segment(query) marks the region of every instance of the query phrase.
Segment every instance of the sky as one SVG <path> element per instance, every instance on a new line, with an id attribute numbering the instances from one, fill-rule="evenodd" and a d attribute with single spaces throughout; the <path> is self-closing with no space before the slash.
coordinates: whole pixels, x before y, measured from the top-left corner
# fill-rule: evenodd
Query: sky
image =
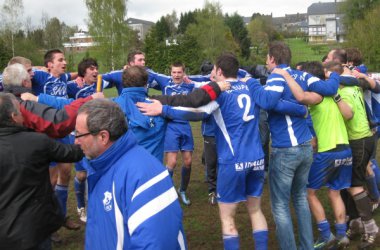
<path id="1" fill-rule="evenodd" d="M 80 27 L 86 27 L 87 11 L 85 0 L 23 0 L 24 8 L 24 17 L 30 17 L 32 21 L 32 26 L 39 26 L 41 22 L 42 13 L 46 13 L 50 18 L 55 17 L 71 26 L 76 25 Z M 227 13 L 232 14 L 236 12 L 242 16 L 250 16 L 254 13 L 271 14 L 275 17 L 283 16 L 286 14 L 307 13 L 307 9 L 312 3 L 319 2 L 332 2 L 335 0 L 245 0 L 220 0 L 218 1 L 222 6 L 223 13 Z M 181 12 L 187 12 L 197 8 L 202 9 L 205 0 L 127 0 L 127 18 L 131 17 L 156 22 L 162 16 L 171 13 L 174 9 L 177 13 L 178 18 Z M 0 0 L 0 7 L 4 4 L 5 0 Z"/>

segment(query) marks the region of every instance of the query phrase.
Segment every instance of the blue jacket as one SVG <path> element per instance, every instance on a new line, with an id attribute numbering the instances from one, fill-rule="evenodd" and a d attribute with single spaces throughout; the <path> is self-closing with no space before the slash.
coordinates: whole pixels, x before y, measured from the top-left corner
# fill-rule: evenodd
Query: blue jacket
<path id="1" fill-rule="evenodd" d="M 85 248 L 93 250 L 114 249 L 186 249 L 186 243 L 182 223 L 182 211 L 170 175 L 163 165 L 143 148 L 139 146 L 132 132 L 128 131 L 100 156 L 92 160 L 84 159 L 84 166 L 88 174 L 88 211 Z"/>
<path id="2" fill-rule="evenodd" d="M 287 101 L 298 103 L 293 95 L 284 78 L 280 75 L 271 73 L 268 78 L 265 86 L 263 86 L 254 79 L 253 78 L 247 81 L 250 91 L 250 95 L 257 105 L 266 110 L 268 110 L 268 121 L 271 134 L 272 143 L 272 147 L 280 148 L 284 148 L 296 146 L 310 140 L 312 137 L 305 118 L 301 117 L 291 116 L 280 113 L 273 109 L 281 98 Z M 323 81 L 319 78 L 315 77 L 308 73 L 292 69 L 286 65 L 278 65 L 278 67 L 288 71 L 289 73 L 304 91 L 312 91 L 324 96 L 332 96 L 336 94 L 339 86 L 339 75 L 333 72 L 327 81 Z"/>
<path id="3" fill-rule="evenodd" d="M 121 108 L 125 115 L 128 120 L 129 128 L 132 130 L 136 137 L 139 145 L 143 146 L 146 149 L 159 160 L 163 163 L 164 145 L 164 141 L 167 123 L 166 119 L 160 116 L 149 116 L 143 115 L 135 105 L 138 102 L 148 102 L 146 89 L 142 87 L 132 87 L 128 88 L 124 88 L 121 93 L 120 96 L 113 99 Z"/>

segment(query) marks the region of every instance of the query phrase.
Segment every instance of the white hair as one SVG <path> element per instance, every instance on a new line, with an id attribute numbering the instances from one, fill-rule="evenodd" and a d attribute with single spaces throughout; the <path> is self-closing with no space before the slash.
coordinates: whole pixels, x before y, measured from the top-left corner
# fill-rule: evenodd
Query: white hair
<path id="1" fill-rule="evenodd" d="M 3 84 L 5 85 L 22 86 L 23 82 L 23 81 L 27 80 L 30 81 L 30 77 L 27 71 L 23 65 L 18 63 L 16 63 L 6 67 L 3 72 Z"/>

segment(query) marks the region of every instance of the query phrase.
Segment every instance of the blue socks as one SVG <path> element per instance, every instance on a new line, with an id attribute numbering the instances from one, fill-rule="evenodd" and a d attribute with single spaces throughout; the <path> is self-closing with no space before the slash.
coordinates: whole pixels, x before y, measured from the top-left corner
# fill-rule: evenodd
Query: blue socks
<path id="1" fill-rule="evenodd" d="M 224 250 L 239 250 L 239 236 L 237 235 L 223 235 L 223 238 Z"/>
<path id="2" fill-rule="evenodd" d="M 375 175 L 376 182 L 379 190 L 380 188 L 380 168 L 378 166 L 376 159 L 372 159 L 371 162 L 372 163 L 371 167 Z"/>
<path id="3" fill-rule="evenodd" d="M 253 231 L 252 235 L 255 242 L 255 249 L 262 250 L 267 250 L 268 248 L 268 230 L 255 230 L 257 231 Z"/>
<path id="4" fill-rule="evenodd" d="M 66 186 L 61 185 L 57 184 L 55 187 L 55 194 L 58 200 L 62 210 L 64 217 L 66 217 L 67 209 L 67 205 L 68 191 L 68 187 Z"/>
<path id="5" fill-rule="evenodd" d="M 77 203 L 77 207 L 80 208 L 85 207 L 85 186 L 86 182 L 85 181 L 81 182 L 75 176 L 74 181 L 74 188 L 76 196 Z"/>
<path id="6" fill-rule="evenodd" d="M 180 191 L 186 191 L 190 180 L 191 171 L 191 167 L 189 168 L 184 167 L 186 166 L 182 166 L 181 177 Z"/>
<path id="7" fill-rule="evenodd" d="M 368 190 L 368 194 L 371 198 L 373 200 L 379 200 L 380 196 L 379 190 L 377 185 L 376 180 L 374 175 L 369 175 L 365 177 L 366 181 L 366 185 Z"/>
<path id="8" fill-rule="evenodd" d="M 168 171 L 171 178 L 173 177 L 173 173 L 174 173 L 172 169 L 171 171 L 168 167 L 166 167 Z"/>
<path id="9" fill-rule="evenodd" d="M 337 239 L 340 239 L 344 237 L 345 236 L 346 236 L 347 227 L 347 223 L 344 223 L 340 224 L 336 223 L 335 226 L 336 231 L 336 235 Z"/>
<path id="10" fill-rule="evenodd" d="M 322 221 L 318 223 L 317 224 L 318 229 L 322 238 L 323 238 L 323 240 L 327 241 L 329 238 L 331 233 L 330 226 L 329 222 L 327 220 L 323 220 L 325 221 Z"/>

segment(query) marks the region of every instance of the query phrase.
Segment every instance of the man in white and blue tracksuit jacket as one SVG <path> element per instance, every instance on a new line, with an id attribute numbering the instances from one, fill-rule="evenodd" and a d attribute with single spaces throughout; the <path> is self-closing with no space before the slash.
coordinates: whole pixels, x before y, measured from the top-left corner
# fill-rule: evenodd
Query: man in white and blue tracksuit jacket
<path id="1" fill-rule="evenodd" d="M 86 157 L 84 164 L 88 174 L 88 214 L 86 230 L 86 238 L 85 249 L 101 249 L 187 249 L 182 223 L 182 211 L 178 201 L 178 197 L 168 172 L 162 164 L 142 147 L 138 145 L 133 133 L 128 130 L 124 115 L 118 105 L 108 100 L 98 100 L 84 104 L 78 112 L 75 143 L 80 145 Z"/>

